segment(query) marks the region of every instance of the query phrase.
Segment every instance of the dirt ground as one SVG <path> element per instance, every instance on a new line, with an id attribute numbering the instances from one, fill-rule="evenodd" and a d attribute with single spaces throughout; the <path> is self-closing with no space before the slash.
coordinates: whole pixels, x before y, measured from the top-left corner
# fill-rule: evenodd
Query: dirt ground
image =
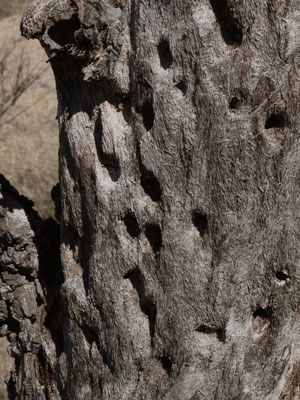
<path id="1" fill-rule="evenodd" d="M 0 83 L 5 77 L 5 84 L 13 82 L 21 56 L 24 64 L 24 71 L 28 73 L 34 69 L 34 73 L 40 73 L 40 78 L 28 89 L 24 93 L 13 107 L 0 120 L 0 173 L 4 174 L 20 192 L 35 202 L 36 208 L 43 217 L 51 216 L 55 213 L 50 194 L 52 188 L 58 181 L 57 161 L 58 149 L 58 130 L 56 118 L 56 96 L 53 76 L 45 54 L 37 41 L 28 41 L 21 37 L 19 31 L 20 16 L 11 16 L 3 18 L 14 10 L 21 12 L 24 1 L 12 0 L 0 0 L 0 58 L 8 48 L 11 52 L 9 56 L 8 70 L 0 76 Z M 0 341 L 0 400 L 7 400 L 6 387 L 3 380 L 8 377 L 14 361 L 7 354 L 7 341 L 3 337 Z"/>

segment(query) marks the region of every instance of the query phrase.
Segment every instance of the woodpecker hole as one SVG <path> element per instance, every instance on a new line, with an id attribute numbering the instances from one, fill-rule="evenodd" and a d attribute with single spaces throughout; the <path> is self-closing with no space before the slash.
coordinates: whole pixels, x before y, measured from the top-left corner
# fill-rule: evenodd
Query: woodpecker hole
<path id="1" fill-rule="evenodd" d="M 73 43 L 74 41 L 74 33 L 78 30 L 80 29 L 81 24 L 77 14 L 73 14 L 71 18 L 67 20 L 61 20 L 57 22 L 53 26 L 49 28 L 48 33 L 48 34 L 53 41 L 62 46 Z"/>
<path id="2" fill-rule="evenodd" d="M 128 212 L 125 216 L 123 220 L 129 234 L 132 238 L 136 238 L 138 237 L 140 233 L 140 229 L 138 223 L 138 222 L 134 214 L 130 212 Z"/>
<path id="3" fill-rule="evenodd" d="M 144 125 L 147 131 L 149 131 L 152 129 L 154 122 L 155 115 L 152 103 L 151 101 L 147 101 L 143 104 L 142 111 L 142 116 Z"/>
<path id="4" fill-rule="evenodd" d="M 199 232 L 201 237 L 202 237 L 207 233 L 208 229 L 208 220 L 207 216 L 203 213 L 197 210 L 195 210 L 192 215 L 192 222 Z"/>
<path id="5" fill-rule="evenodd" d="M 170 68 L 173 62 L 173 57 L 170 48 L 168 40 L 162 38 L 158 46 L 158 51 L 161 65 L 165 70 Z"/>
<path id="6" fill-rule="evenodd" d="M 160 225 L 152 224 L 147 224 L 145 228 L 145 234 L 154 252 L 155 253 L 159 252 L 162 246 L 162 237 L 161 230 L 159 226 Z"/>
<path id="7" fill-rule="evenodd" d="M 267 120 L 265 124 L 265 129 L 278 128 L 284 128 L 286 124 L 286 118 L 284 114 L 282 113 L 278 113 L 276 114 L 272 114 Z"/>

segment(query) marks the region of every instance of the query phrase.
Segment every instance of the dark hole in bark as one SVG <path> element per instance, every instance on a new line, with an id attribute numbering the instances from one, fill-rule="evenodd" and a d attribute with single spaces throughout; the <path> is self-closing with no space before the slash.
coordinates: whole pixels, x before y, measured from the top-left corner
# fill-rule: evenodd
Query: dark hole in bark
<path id="1" fill-rule="evenodd" d="M 280 281 L 287 281 L 288 279 L 288 275 L 282 271 L 278 271 L 275 276 L 276 276 L 276 279 Z"/>
<path id="2" fill-rule="evenodd" d="M 165 355 L 163 356 L 159 359 L 161 363 L 161 364 L 164 369 L 168 374 L 169 375 L 171 374 L 172 370 L 172 362 L 169 356 Z"/>
<path id="3" fill-rule="evenodd" d="M 271 319 L 272 315 L 272 309 L 271 307 L 268 307 L 264 308 L 259 308 L 253 312 L 253 317 L 256 318 L 258 317 L 264 320 L 268 320 Z"/>
<path id="4" fill-rule="evenodd" d="M 220 328 L 210 327 L 206 325 L 200 325 L 196 330 L 197 332 L 202 333 L 209 335 L 216 335 L 217 339 L 222 342 L 224 343 L 226 339 L 226 337 L 224 329 Z"/>
<path id="5" fill-rule="evenodd" d="M 282 128 L 285 126 L 286 122 L 286 118 L 284 114 L 282 113 L 278 113 L 276 114 L 272 114 L 267 120 L 265 124 L 265 129 L 278 128 Z"/>
<path id="6" fill-rule="evenodd" d="M 139 298 L 139 302 L 141 310 L 148 318 L 149 322 L 149 328 L 152 345 L 155 331 L 156 317 L 157 313 L 156 306 L 145 294 L 145 287 L 143 278 L 141 272 L 136 268 L 135 268 L 124 275 L 124 279 L 129 279 L 132 285 L 137 292 Z"/>
<path id="7" fill-rule="evenodd" d="M 155 115 L 152 103 L 151 101 L 147 101 L 143 104 L 142 111 L 142 116 L 144 125 L 147 131 L 149 131 L 152 129 L 154 122 Z"/>
<path id="8" fill-rule="evenodd" d="M 238 109 L 240 101 L 241 100 L 237 97 L 235 96 L 231 98 L 229 102 L 229 108 L 235 110 L 233 109 Z"/>
<path id="9" fill-rule="evenodd" d="M 208 229 L 208 220 L 207 216 L 203 213 L 197 210 L 195 210 L 192 215 L 192 219 L 193 223 L 199 232 L 201 237 L 202 237 L 207 233 Z"/>
<path id="10" fill-rule="evenodd" d="M 160 61 L 161 66 L 165 69 L 169 69 L 171 66 L 173 62 L 173 57 L 170 48 L 168 40 L 167 41 L 164 37 L 160 42 L 158 46 L 158 50 Z"/>
<path id="11" fill-rule="evenodd" d="M 91 347 L 93 343 L 95 343 L 102 357 L 102 359 L 105 365 L 107 365 L 111 372 L 115 372 L 115 365 L 114 361 L 104 349 L 100 346 L 98 334 L 92 329 L 85 325 L 81 327 L 82 331 L 84 334 L 86 340 L 89 344 Z"/>
<path id="12" fill-rule="evenodd" d="M 61 20 L 55 23 L 48 31 L 49 36 L 53 40 L 58 44 L 62 46 L 69 44 L 74 42 L 74 35 L 75 31 L 79 30 L 81 25 L 78 17 L 75 13 L 70 19 L 66 20 Z"/>
<path id="13" fill-rule="evenodd" d="M 120 164 L 118 159 L 115 155 L 102 153 L 100 160 L 100 161 L 107 170 L 113 182 L 114 181 L 115 182 L 120 178 L 121 174 L 121 169 Z"/>
<path id="14" fill-rule="evenodd" d="M 97 346 L 98 349 L 100 349 L 99 341 L 97 333 L 92 330 L 92 329 L 85 325 L 81 327 L 81 328 L 84 334 L 85 338 L 89 344 L 90 346 L 95 342 Z"/>
<path id="15" fill-rule="evenodd" d="M 162 192 L 162 190 L 160 184 L 158 180 L 152 171 L 149 171 L 144 165 L 142 161 L 140 147 L 141 146 L 137 145 L 136 150 L 136 154 L 140 169 L 141 175 L 140 174 L 140 179 L 141 185 L 145 192 L 152 200 L 152 201 L 157 202 L 161 200 Z"/>
<path id="16" fill-rule="evenodd" d="M 141 184 L 146 194 L 148 194 L 152 200 L 156 202 L 160 201 L 162 195 L 162 191 L 159 182 L 155 176 L 152 172 L 145 169 L 141 171 L 141 176 L 140 181 L 141 179 Z"/>
<path id="17" fill-rule="evenodd" d="M 182 81 L 177 84 L 176 83 L 176 87 L 184 94 L 182 95 L 186 95 L 187 89 L 187 85 L 185 81 Z"/>
<path id="18" fill-rule="evenodd" d="M 243 32 L 239 22 L 233 15 L 228 4 L 228 0 L 210 0 L 211 5 L 217 20 L 220 26 L 221 32 L 224 40 L 227 45 L 241 45 L 243 37 Z"/>
<path id="19" fill-rule="evenodd" d="M 159 226 L 155 224 L 147 224 L 145 228 L 145 234 L 152 248 L 155 253 L 159 252 L 162 246 L 162 237 L 161 230 Z"/>
<path id="20" fill-rule="evenodd" d="M 136 238 L 138 237 L 140 233 L 140 229 L 138 223 L 138 222 L 135 216 L 132 212 L 128 212 L 125 216 L 123 221 L 126 226 L 128 232 L 131 237 Z"/>

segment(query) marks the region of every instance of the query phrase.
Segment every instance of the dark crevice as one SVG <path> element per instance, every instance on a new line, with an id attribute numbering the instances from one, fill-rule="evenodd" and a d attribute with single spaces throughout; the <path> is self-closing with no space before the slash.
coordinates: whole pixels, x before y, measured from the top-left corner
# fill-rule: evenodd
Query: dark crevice
<path id="1" fill-rule="evenodd" d="M 145 168 L 144 167 L 141 171 L 141 175 L 140 179 L 141 185 L 143 188 L 146 194 L 155 202 L 157 202 L 161 200 L 162 192 L 159 181 L 157 179 L 153 173 Z"/>
<path id="2" fill-rule="evenodd" d="M 273 312 L 271 307 L 267 307 L 265 308 L 259 308 L 254 311 L 253 314 L 254 319 L 259 318 L 263 320 L 270 320 L 272 316 Z"/>
<path id="3" fill-rule="evenodd" d="M 243 31 L 241 26 L 238 20 L 234 16 L 230 7 L 229 8 L 228 0 L 210 0 L 213 11 L 220 26 L 222 36 L 224 40 L 227 45 L 241 45 L 243 37 Z"/>
<path id="4" fill-rule="evenodd" d="M 139 236 L 140 232 L 140 230 L 138 222 L 135 216 L 132 212 L 128 212 L 125 216 L 123 220 L 128 232 L 131 237 L 136 238 Z"/>
<path id="5" fill-rule="evenodd" d="M 86 340 L 89 344 L 91 347 L 94 342 L 95 342 L 97 346 L 98 349 L 100 349 L 99 341 L 97 333 L 92 330 L 92 329 L 85 325 L 83 326 L 81 326 L 82 331 L 84 334 Z"/>
<path id="6" fill-rule="evenodd" d="M 67 20 L 61 20 L 57 22 L 48 30 L 48 34 L 53 41 L 62 46 L 69 44 L 74 43 L 75 38 L 74 37 L 74 33 L 78 30 L 80 29 L 81 24 L 77 14 L 73 14 L 71 18 Z"/>
<path id="7" fill-rule="evenodd" d="M 226 337 L 225 330 L 221 328 L 209 327 L 211 326 L 204 325 L 200 325 L 196 330 L 197 332 L 202 333 L 209 335 L 216 335 L 217 339 L 221 342 L 224 343 L 226 339 Z"/>
<path id="8" fill-rule="evenodd" d="M 187 91 L 187 85 L 185 81 L 180 81 L 177 85 L 176 83 L 176 87 L 181 91 L 183 95 L 186 95 Z"/>
<path id="9" fill-rule="evenodd" d="M 199 232 L 201 237 L 202 237 L 207 233 L 208 229 L 208 220 L 207 216 L 203 213 L 197 210 L 194 210 L 192 214 L 192 221 L 195 226 Z"/>
<path id="10" fill-rule="evenodd" d="M 121 175 L 121 169 L 119 161 L 115 154 L 105 154 L 103 151 L 100 158 L 99 156 L 99 159 L 101 163 L 107 170 L 109 174 L 112 181 L 117 182 Z"/>
<path id="11" fill-rule="evenodd" d="M 49 330 L 55 346 L 57 359 L 60 356 L 64 349 L 65 344 L 64 341 L 64 337 L 63 326 L 64 318 L 62 304 L 59 294 L 58 293 L 56 298 L 51 309 L 47 310 L 47 314 L 44 323 L 45 327 Z"/>
<path id="12" fill-rule="evenodd" d="M 277 280 L 284 282 L 288 280 L 289 277 L 287 273 L 286 275 L 286 273 L 282 271 L 280 271 L 276 272 L 276 276 L 275 274 Z"/>
<path id="13" fill-rule="evenodd" d="M 141 158 L 140 150 L 139 146 L 137 146 L 137 150 L 136 152 L 141 174 L 140 177 L 141 186 L 142 186 L 146 194 L 155 202 L 159 202 L 161 199 L 162 194 L 162 190 L 160 184 L 158 180 L 155 176 L 153 172 L 148 170 L 144 165 Z"/>
<path id="14" fill-rule="evenodd" d="M 149 328 L 152 345 L 153 343 L 154 335 L 155 331 L 156 317 L 157 313 L 156 306 L 150 298 L 146 295 L 145 290 L 145 285 L 144 280 L 140 271 L 137 268 L 130 271 L 124 275 L 124 279 L 129 279 L 132 285 L 137 292 L 139 298 L 139 302 L 141 310 L 148 318 L 149 322 Z"/>
<path id="15" fill-rule="evenodd" d="M 171 375 L 172 371 L 172 366 L 173 364 L 171 358 L 169 357 L 171 356 L 165 355 L 161 357 L 160 356 L 159 361 L 160 361 L 163 368 L 167 373 L 169 375 Z"/>
<path id="16" fill-rule="evenodd" d="M 163 38 L 162 38 L 158 46 L 158 50 L 160 61 L 161 66 L 165 69 L 169 69 L 171 66 L 173 62 L 173 57 L 170 48 L 169 42 L 167 39 Z"/>
<path id="17" fill-rule="evenodd" d="M 241 99 L 240 98 L 236 96 L 232 96 L 229 102 L 229 107 L 231 110 L 235 110 L 239 109 L 241 103 Z"/>
<path id="18" fill-rule="evenodd" d="M 103 130 L 101 118 L 101 113 L 97 119 L 95 123 L 94 135 L 96 147 L 97 152 L 100 163 L 106 168 L 109 174 L 112 181 L 117 182 L 121 175 L 121 168 L 119 160 L 116 154 L 109 154 L 104 152 L 103 147 L 102 141 L 103 137 Z"/>
<path id="19" fill-rule="evenodd" d="M 38 376 L 38 380 L 41 385 L 43 389 L 44 393 L 46 399 L 50 399 L 51 395 L 50 391 L 51 385 L 54 379 L 54 372 L 51 367 L 50 363 L 47 360 L 48 357 L 45 355 L 42 349 L 40 349 L 38 353 L 38 370 L 37 368 Z"/>
<path id="20" fill-rule="evenodd" d="M 150 131 L 152 128 L 154 123 L 155 115 L 152 102 L 153 101 L 147 101 L 145 102 L 142 107 L 142 116 L 144 125 L 147 131 Z"/>
<path id="21" fill-rule="evenodd" d="M 95 343 L 102 357 L 104 364 L 108 366 L 109 370 L 113 373 L 115 370 L 115 366 L 113 361 L 106 351 L 100 346 L 99 339 L 99 334 L 97 334 L 94 330 L 89 327 L 85 325 L 80 327 L 81 328 L 86 340 L 89 344 L 91 347 L 93 343 Z"/>
<path id="22" fill-rule="evenodd" d="M 162 234 L 159 225 L 153 224 L 147 224 L 145 227 L 145 234 L 154 252 L 155 253 L 159 252 L 162 246 Z"/>
<path id="23" fill-rule="evenodd" d="M 267 120 L 265 124 L 265 129 L 278 128 L 284 128 L 286 124 L 286 115 L 285 117 L 284 113 L 278 113 L 276 114 L 272 114 Z"/>

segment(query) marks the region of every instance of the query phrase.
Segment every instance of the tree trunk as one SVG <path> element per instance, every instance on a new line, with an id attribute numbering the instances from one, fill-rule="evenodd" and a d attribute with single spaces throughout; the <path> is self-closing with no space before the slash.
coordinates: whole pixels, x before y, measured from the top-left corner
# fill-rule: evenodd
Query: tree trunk
<path id="1" fill-rule="evenodd" d="M 39 297 L 29 316 L 24 311 L 16 316 L 10 311 L 14 304 L 3 301 L 11 340 L 18 345 L 16 372 L 9 385 L 16 399 L 191 400 L 227 399 L 250 400 L 300 399 L 300 300 L 298 295 L 300 288 L 300 180 L 298 160 L 300 156 L 299 53 L 300 6 L 297 1 L 263 0 L 203 0 L 199 1 L 101 0 L 34 0 L 26 10 L 21 26 L 23 35 L 29 38 L 39 38 L 47 53 L 56 78 L 60 129 L 60 191 L 61 195 L 60 238 L 61 269 L 57 260 L 40 259 L 40 273 L 26 275 L 32 285 L 32 303 Z M 56 228 L 51 224 L 43 231 L 37 230 L 37 237 L 48 237 Z M 37 244 L 34 259 L 45 246 Z M 27 284 L 18 288 L 22 295 Z"/>

